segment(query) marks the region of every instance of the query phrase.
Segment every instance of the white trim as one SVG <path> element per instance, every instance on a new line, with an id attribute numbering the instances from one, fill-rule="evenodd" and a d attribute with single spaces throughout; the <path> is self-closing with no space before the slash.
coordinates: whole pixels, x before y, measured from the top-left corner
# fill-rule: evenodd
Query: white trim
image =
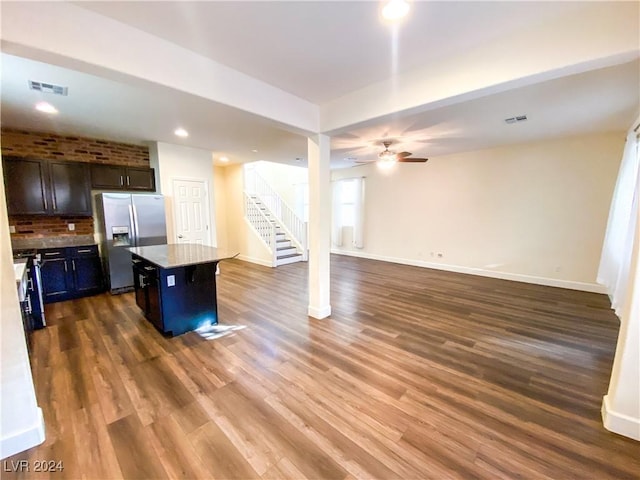
<path id="1" fill-rule="evenodd" d="M 241 254 L 236 257 L 240 260 L 252 263 L 261 265 L 267 267 L 272 268 L 274 267 L 270 262 L 266 260 L 248 256 L 246 255 Z"/>
<path id="2" fill-rule="evenodd" d="M 419 260 L 400 258 L 347 250 L 331 249 L 331 253 L 369 259 L 420 267 L 474 275 L 507 280 L 575 290 L 606 294 L 606 288 L 600 284 L 564 280 L 513 273 L 495 271 L 478 268 L 428 262 Z"/>
<path id="3" fill-rule="evenodd" d="M 608 394 L 603 397 L 602 409 L 601 407 L 602 420 L 605 428 L 610 431 L 636 440 L 640 441 L 640 419 L 631 417 L 611 410 L 608 399 Z"/>
<path id="4" fill-rule="evenodd" d="M 0 458 L 3 459 L 41 444 L 45 441 L 45 425 L 43 415 L 41 408 L 37 407 L 37 418 L 36 423 L 27 429 L 3 438 L 0 441 Z"/>
<path id="5" fill-rule="evenodd" d="M 308 307 L 308 316 L 312 317 L 316 319 L 323 319 L 329 317 L 331 314 L 331 306 L 327 305 L 322 307 L 314 307 L 310 305 Z"/>

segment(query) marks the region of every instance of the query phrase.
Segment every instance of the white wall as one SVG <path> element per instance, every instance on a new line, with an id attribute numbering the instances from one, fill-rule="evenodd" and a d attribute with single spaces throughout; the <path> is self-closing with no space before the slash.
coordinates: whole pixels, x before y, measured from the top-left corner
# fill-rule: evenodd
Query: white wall
<path id="1" fill-rule="evenodd" d="M 364 175 L 366 179 L 364 249 L 356 249 L 350 244 L 351 230 L 346 228 L 343 246 L 332 251 L 404 263 L 579 289 L 603 291 L 595 282 L 611 197 L 624 144 L 624 132 L 571 138 L 504 147 L 433 158 L 425 164 L 398 164 L 391 172 L 382 172 L 374 165 L 333 171 L 333 180 Z"/>
<path id="2" fill-rule="evenodd" d="M 11 245 L 4 187 L 4 182 L 0 182 L 0 359 L 0 458 L 4 458 L 42 443 L 45 438 L 45 429 L 41 410 L 37 404 L 21 316 L 13 267 Z M 0 161 L 0 177 L 2 177 L 2 166 Z"/>
<path id="3" fill-rule="evenodd" d="M 211 246 L 216 246 L 217 236 L 216 232 L 214 183 L 214 170 L 212 154 L 210 151 L 166 143 L 154 142 L 149 146 L 150 158 L 150 164 L 156 171 L 156 186 L 158 193 L 162 193 L 166 198 L 167 235 L 169 243 L 177 243 L 175 228 L 173 187 L 173 179 L 190 180 L 205 180 L 209 202 L 209 217 L 210 239 Z"/>
<path id="4" fill-rule="evenodd" d="M 272 257 L 268 249 L 246 220 L 244 216 L 244 201 L 243 197 L 244 185 L 243 165 L 229 165 L 224 168 L 224 193 L 226 208 L 226 234 L 221 232 L 220 236 L 225 237 L 228 243 L 229 252 L 233 254 L 238 253 L 240 259 L 271 267 Z"/>
<path id="5" fill-rule="evenodd" d="M 228 207 L 226 187 L 226 167 L 214 166 L 214 184 L 213 188 L 215 208 L 216 230 L 216 246 L 222 250 L 229 251 L 228 226 Z"/>
<path id="6" fill-rule="evenodd" d="M 294 184 L 308 184 L 308 169 L 305 167 L 300 167 L 264 161 L 259 161 L 252 164 L 257 172 L 262 176 L 281 197 L 289 207 L 295 211 L 296 201 Z"/>

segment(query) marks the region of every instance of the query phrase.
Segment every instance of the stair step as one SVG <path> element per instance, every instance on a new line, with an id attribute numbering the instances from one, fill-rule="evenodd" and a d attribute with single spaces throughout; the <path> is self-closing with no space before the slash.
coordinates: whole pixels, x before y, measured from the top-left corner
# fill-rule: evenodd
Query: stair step
<path id="1" fill-rule="evenodd" d="M 276 250 L 276 254 L 277 258 L 284 258 L 288 257 L 292 255 L 297 255 L 299 254 L 296 248 L 292 246 L 288 246 L 290 247 L 277 248 Z"/>
<path id="2" fill-rule="evenodd" d="M 279 266 L 298 262 L 302 261 L 302 255 L 300 254 L 291 254 L 293 255 L 289 255 L 282 257 L 280 257 L 276 259 L 276 265 Z"/>
<path id="3" fill-rule="evenodd" d="M 303 255 L 296 253 L 291 253 L 293 254 L 282 255 L 284 256 L 279 256 L 276 258 L 281 259 L 291 258 L 294 257 L 299 256 L 301 257 Z"/>

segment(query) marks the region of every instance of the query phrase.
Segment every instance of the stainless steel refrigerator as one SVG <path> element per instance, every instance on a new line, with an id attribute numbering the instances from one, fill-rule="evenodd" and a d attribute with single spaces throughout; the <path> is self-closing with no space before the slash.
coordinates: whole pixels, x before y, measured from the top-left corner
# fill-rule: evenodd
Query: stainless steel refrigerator
<path id="1" fill-rule="evenodd" d="M 131 290 L 133 286 L 133 277 L 131 257 L 128 247 L 155 245 L 167 243 L 165 212 L 165 201 L 162 195 L 150 194 L 101 193 L 96 196 L 96 210 L 100 233 L 100 249 L 111 293 L 119 293 Z"/>

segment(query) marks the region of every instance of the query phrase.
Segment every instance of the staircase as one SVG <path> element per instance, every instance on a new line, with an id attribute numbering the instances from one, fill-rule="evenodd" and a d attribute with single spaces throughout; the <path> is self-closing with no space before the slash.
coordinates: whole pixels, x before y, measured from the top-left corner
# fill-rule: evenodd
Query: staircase
<path id="1" fill-rule="evenodd" d="M 304 260 L 303 255 L 292 243 L 291 238 L 285 233 L 269 211 L 260 201 L 259 197 L 252 195 L 251 197 L 255 203 L 275 229 L 275 266 L 283 265 L 298 262 Z"/>
<path id="2" fill-rule="evenodd" d="M 308 260 L 307 233 L 307 223 L 302 221 L 263 178 L 256 171 L 245 171 L 245 187 L 244 198 L 246 219 L 271 252 L 272 257 L 271 262 L 273 267 Z"/>

